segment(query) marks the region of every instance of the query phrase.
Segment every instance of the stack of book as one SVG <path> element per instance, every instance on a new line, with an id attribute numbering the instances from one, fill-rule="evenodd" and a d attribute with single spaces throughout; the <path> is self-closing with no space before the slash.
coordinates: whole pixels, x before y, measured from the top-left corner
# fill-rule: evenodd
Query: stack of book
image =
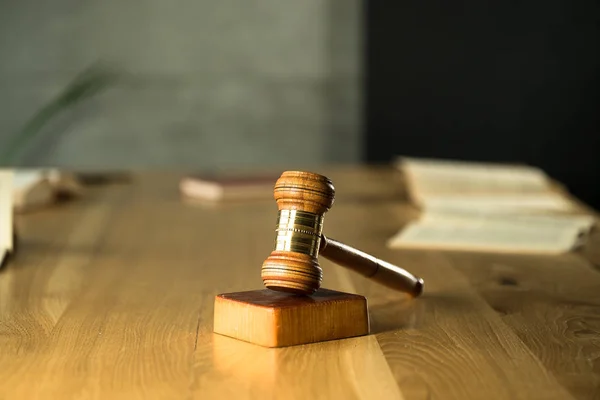
<path id="1" fill-rule="evenodd" d="M 412 201 L 421 211 L 420 218 L 408 224 L 388 241 L 388 246 L 395 248 L 424 248 L 524 253 L 541 253 L 556 254 L 570 251 L 582 244 L 594 226 L 596 217 L 582 210 L 565 189 L 556 184 L 544 171 L 530 166 L 481 163 L 451 160 L 435 160 L 403 157 L 398 159 L 396 165 L 405 176 L 408 192 Z"/>

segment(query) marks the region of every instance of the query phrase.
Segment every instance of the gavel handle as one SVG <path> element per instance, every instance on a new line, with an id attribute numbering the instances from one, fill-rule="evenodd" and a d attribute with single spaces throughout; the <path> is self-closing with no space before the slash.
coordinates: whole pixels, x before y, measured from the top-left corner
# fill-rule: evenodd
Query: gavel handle
<path id="1" fill-rule="evenodd" d="M 393 265 L 354 248 L 323 235 L 321 241 L 319 254 L 337 264 L 352 270 L 387 287 L 407 293 L 415 297 L 419 296 L 422 292 L 424 283 L 422 279 L 415 276 L 400 267 Z"/>

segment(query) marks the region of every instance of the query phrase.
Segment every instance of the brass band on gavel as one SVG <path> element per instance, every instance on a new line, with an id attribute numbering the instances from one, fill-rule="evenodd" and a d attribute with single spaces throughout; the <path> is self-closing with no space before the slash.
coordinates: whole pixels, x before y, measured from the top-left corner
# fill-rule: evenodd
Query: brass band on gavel
<path id="1" fill-rule="evenodd" d="M 318 262 L 319 254 L 340 265 L 355 271 L 388 287 L 417 296 L 421 294 L 423 287 L 423 280 L 398 267 L 332 239 L 326 238 L 323 234 L 324 214 L 333 206 L 335 191 L 332 182 L 324 176 L 308 172 L 288 171 L 282 174 L 275 184 L 274 196 L 279 208 L 275 249 L 263 263 L 261 274 L 264 284 L 268 289 L 299 294 L 312 294 L 320 287 L 322 280 L 322 270 Z"/>
<path id="2" fill-rule="evenodd" d="M 278 217 L 276 246 L 275 250 L 280 251 L 289 251 L 301 253 L 316 257 L 318 256 L 324 219 L 323 215 L 319 215 L 307 212 L 295 210 L 279 210 Z"/>

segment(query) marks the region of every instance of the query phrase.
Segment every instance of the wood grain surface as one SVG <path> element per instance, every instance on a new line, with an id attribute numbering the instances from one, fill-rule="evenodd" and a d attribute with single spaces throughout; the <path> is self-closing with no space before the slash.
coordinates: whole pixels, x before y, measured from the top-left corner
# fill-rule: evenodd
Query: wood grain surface
<path id="1" fill-rule="evenodd" d="M 367 298 L 358 295 L 325 289 L 320 289 L 310 296 L 302 296 L 266 289 L 220 294 L 215 297 L 213 328 L 215 333 L 238 339 L 266 347 L 282 347 L 343 339 L 370 334 L 370 329 Z"/>
<path id="2" fill-rule="evenodd" d="M 582 254 L 545 257 L 386 249 L 385 241 L 416 213 L 406 202 L 401 179 L 391 168 L 327 168 L 319 172 L 332 179 L 336 190 L 336 203 L 326 215 L 323 232 L 423 277 L 426 291 L 416 299 L 374 283 L 325 259 L 319 259 L 324 272 L 323 287 L 368 297 L 372 334 L 361 337 L 271 350 L 212 333 L 214 297 L 220 293 L 262 289 L 260 266 L 272 250 L 277 207 L 273 200 L 216 204 L 193 204 L 180 200 L 178 188 L 180 173 L 139 173 L 127 181 L 90 187 L 82 199 L 16 218 L 20 238 L 19 251 L 0 273 L 0 399 L 60 398 L 95 399 L 309 399 L 600 399 L 600 271 Z"/>

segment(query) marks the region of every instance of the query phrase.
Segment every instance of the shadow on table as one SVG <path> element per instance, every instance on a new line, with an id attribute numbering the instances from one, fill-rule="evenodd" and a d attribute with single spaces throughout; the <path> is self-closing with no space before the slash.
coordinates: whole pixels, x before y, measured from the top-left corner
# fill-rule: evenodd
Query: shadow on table
<path id="1" fill-rule="evenodd" d="M 382 303 L 377 303 L 369 305 L 369 309 L 371 328 L 371 333 L 376 334 L 400 329 L 413 328 L 420 325 L 421 317 L 425 311 L 426 306 L 421 299 L 411 299 L 407 297 L 405 300 L 395 300 Z"/>
<path id="2" fill-rule="evenodd" d="M 407 296 L 394 300 L 390 300 L 379 302 L 375 301 L 370 301 L 369 308 L 371 323 L 371 334 L 379 334 L 391 331 L 405 329 L 415 329 L 422 328 L 436 313 L 440 313 L 444 315 L 466 314 L 477 311 L 473 309 L 473 303 L 459 294 L 445 293 L 429 293 L 417 298 L 411 298 Z"/>

